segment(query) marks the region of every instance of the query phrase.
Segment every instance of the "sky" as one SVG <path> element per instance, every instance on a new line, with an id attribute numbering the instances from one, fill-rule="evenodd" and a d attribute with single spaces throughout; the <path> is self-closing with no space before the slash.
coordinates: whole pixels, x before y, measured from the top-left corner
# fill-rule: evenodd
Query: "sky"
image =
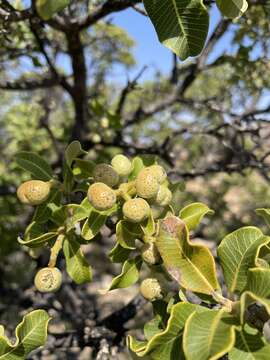
<path id="1" fill-rule="evenodd" d="M 134 75 L 145 65 L 149 66 L 145 77 L 150 77 L 153 72 L 157 70 L 166 73 L 170 71 L 172 63 L 172 52 L 159 43 L 155 30 L 150 20 L 132 9 L 129 9 L 124 11 L 116 13 L 111 17 L 114 23 L 126 30 L 130 37 L 134 39 L 136 43 L 134 54 L 137 61 L 137 67 L 133 68 Z M 209 33 L 210 35 L 221 18 L 218 8 L 214 7 L 210 15 L 210 22 Z M 213 56 L 217 56 L 227 48 L 231 34 L 229 33 L 222 41 L 215 50 Z M 121 75 L 121 70 L 116 68 L 115 77 Z"/>

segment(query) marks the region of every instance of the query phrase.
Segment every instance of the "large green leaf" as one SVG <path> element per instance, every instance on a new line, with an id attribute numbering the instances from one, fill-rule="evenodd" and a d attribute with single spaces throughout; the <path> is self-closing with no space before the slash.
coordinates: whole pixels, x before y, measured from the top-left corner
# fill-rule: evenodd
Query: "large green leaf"
<path id="1" fill-rule="evenodd" d="M 265 345 L 260 334 L 258 333 L 249 333 L 243 330 L 239 331 L 236 331 L 236 339 L 234 348 L 229 352 L 229 359 L 232 360 L 269 360 L 270 350 L 270 345 Z"/>
<path id="2" fill-rule="evenodd" d="M 65 240 L 63 245 L 63 249 L 66 261 L 66 265 L 67 271 L 70 277 L 78 284 L 82 284 L 91 281 L 92 275 L 91 268 L 88 263 L 84 256 L 80 246 L 77 242 L 71 238 Z"/>
<path id="3" fill-rule="evenodd" d="M 130 286 L 137 282 L 139 278 L 139 273 L 142 263 L 141 257 L 137 256 L 136 258 L 130 259 L 126 261 L 123 265 L 122 272 L 112 280 L 112 282 L 108 289 L 103 290 L 99 291 L 104 294 L 111 290 L 117 289 L 120 288 L 125 288 Z"/>
<path id="4" fill-rule="evenodd" d="M 270 238 L 264 235 L 261 230 L 255 227 L 243 227 L 226 236 L 222 241 L 218 248 L 218 254 L 220 258 L 227 286 L 230 292 L 239 291 L 243 291 L 247 283 L 248 269 L 255 266 L 257 256 L 261 247 L 269 242 Z"/>
<path id="5" fill-rule="evenodd" d="M 187 360 L 215 360 L 220 358 L 233 348 L 235 337 L 235 331 L 234 318 L 228 314 L 225 310 L 210 310 L 208 309 L 200 313 L 194 312 L 188 319 L 186 323 L 183 339 L 183 346 L 185 355 Z"/>
<path id="6" fill-rule="evenodd" d="M 53 176 L 53 172 L 50 166 L 43 158 L 36 154 L 31 152 L 29 152 L 23 151 L 25 152 L 20 152 L 16 154 L 15 159 L 16 163 L 24 170 L 30 172 L 34 177 L 34 178 L 45 181 L 51 180 Z"/>
<path id="7" fill-rule="evenodd" d="M 183 354 L 181 357 L 181 350 L 182 336 L 184 329 L 185 323 L 189 316 L 196 311 L 205 311 L 205 309 L 197 305 L 189 303 L 178 303 L 172 307 L 170 317 L 168 321 L 167 326 L 165 330 L 154 335 L 148 342 L 144 341 L 138 341 L 129 335 L 128 340 L 128 344 L 131 350 L 139 357 L 143 357 L 146 355 L 150 355 L 150 358 L 156 360 L 175 360 L 184 359 Z"/>
<path id="8" fill-rule="evenodd" d="M 70 2 L 70 0 L 36 0 L 36 7 L 37 11 L 41 18 L 43 18 L 45 20 L 49 20 L 55 13 L 64 9 Z"/>
<path id="9" fill-rule="evenodd" d="M 245 0 L 216 0 L 217 5 L 220 10 L 223 14 L 224 15 L 230 18 L 236 18 L 241 16 L 247 10 L 248 6 L 248 2 Z"/>
<path id="10" fill-rule="evenodd" d="M 194 230 L 200 223 L 203 217 L 208 214 L 211 215 L 215 212 L 212 210 L 206 205 L 202 203 L 193 203 L 189 205 L 180 210 L 179 216 L 186 224 L 189 230 Z"/>
<path id="11" fill-rule="evenodd" d="M 43 310 L 35 310 L 28 314 L 24 317 L 22 322 L 17 326 L 16 331 L 16 341 L 13 345 L 3 334 L 0 334 L 0 360 L 20 360 L 25 359 L 30 352 L 40 346 L 44 345 L 47 337 L 47 331 L 48 323 L 50 319 L 48 314 Z"/>
<path id="12" fill-rule="evenodd" d="M 181 60 L 185 60 L 188 56 L 195 56 L 199 54 L 203 48 L 207 36 L 209 24 L 209 18 L 207 10 L 203 4 L 202 0 L 165 0 L 161 1 L 157 0 L 144 0 L 144 6 L 157 32 L 160 42 L 170 49 L 179 56 Z"/>
<path id="13" fill-rule="evenodd" d="M 218 288 L 219 290 L 219 285 L 217 280 L 214 260 L 208 248 L 202 245 L 194 244 L 190 242 L 187 228 L 184 222 L 175 216 L 170 216 L 160 222 L 160 229 L 157 237 L 156 244 L 165 266 L 167 270 L 176 281 L 183 287 L 189 290 L 205 294 L 213 295 Z"/>
<path id="14" fill-rule="evenodd" d="M 270 269 L 262 268 L 253 268 L 248 271 L 247 291 L 244 292 L 241 297 L 240 303 L 241 313 L 240 311 L 241 317 L 241 322 L 243 323 L 245 319 L 244 317 L 246 309 L 253 303 L 261 303 L 266 309 L 270 316 L 270 299 L 269 301 L 270 293 Z"/>

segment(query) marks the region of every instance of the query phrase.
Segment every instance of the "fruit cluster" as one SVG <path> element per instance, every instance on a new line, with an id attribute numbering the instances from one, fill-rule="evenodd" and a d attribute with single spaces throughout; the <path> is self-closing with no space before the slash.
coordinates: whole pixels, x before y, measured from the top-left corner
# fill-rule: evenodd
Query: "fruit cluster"
<path id="1" fill-rule="evenodd" d="M 87 194 L 88 201 L 97 212 L 105 212 L 111 210 L 118 210 L 119 221 L 124 220 L 132 225 L 132 224 L 144 226 L 149 218 L 154 220 L 160 217 L 166 210 L 172 199 L 172 194 L 170 190 L 166 172 L 162 166 L 155 164 L 146 167 L 142 166 L 136 169 L 133 161 L 123 155 L 117 155 L 112 158 L 111 164 L 97 164 L 93 169 Z M 54 292 L 61 286 L 62 278 L 60 270 L 55 267 L 58 253 L 61 249 L 64 235 L 62 228 L 51 250 L 51 255 L 48 267 L 39 270 L 35 278 L 35 286 L 41 292 Z M 17 195 L 22 203 L 33 206 L 42 204 L 48 200 L 52 187 L 59 186 L 58 181 L 52 180 L 47 182 L 39 180 L 30 180 L 20 185 L 17 191 Z M 154 238 L 150 236 L 140 250 L 142 259 L 150 266 L 161 263 L 161 258 L 154 242 Z M 153 300 L 161 297 L 161 291 L 159 288 L 154 291 L 151 297 L 151 290 L 157 286 L 157 280 L 153 281 L 146 282 L 147 286 L 142 285 L 141 290 L 142 295 L 149 300 Z M 147 287 L 149 291 L 144 291 Z"/>
<path id="2" fill-rule="evenodd" d="M 105 211 L 111 209 L 117 202 L 119 198 L 125 201 L 122 207 L 123 216 L 127 220 L 134 223 L 140 223 L 149 217 L 152 212 L 154 218 L 158 217 L 166 206 L 170 203 L 172 196 L 171 192 L 168 187 L 167 176 L 165 170 L 159 165 L 153 165 L 143 168 L 138 174 L 135 180 L 128 181 L 128 177 L 132 171 L 132 163 L 128 158 L 122 155 L 117 155 L 111 160 L 111 165 L 105 164 L 100 164 L 95 167 L 93 175 L 94 183 L 90 185 L 88 192 L 88 198 L 93 207 L 99 211 Z"/>

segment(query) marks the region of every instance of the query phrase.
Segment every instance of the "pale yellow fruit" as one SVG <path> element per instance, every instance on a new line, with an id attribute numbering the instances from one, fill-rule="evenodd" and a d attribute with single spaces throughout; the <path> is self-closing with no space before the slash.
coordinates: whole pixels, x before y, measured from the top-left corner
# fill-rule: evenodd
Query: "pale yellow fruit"
<path id="1" fill-rule="evenodd" d="M 57 268 L 51 268 L 47 267 L 38 271 L 35 277 L 34 281 L 36 289 L 41 292 L 53 292 L 57 291 L 60 287 L 62 283 L 62 276 L 61 271 Z"/>
<path id="2" fill-rule="evenodd" d="M 155 200 L 155 204 L 165 207 L 165 206 L 169 205 L 172 199 L 172 194 L 170 190 L 164 185 L 161 185 L 158 192 L 156 197 Z"/>
<path id="3" fill-rule="evenodd" d="M 31 180 L 21 184 L 17 190 L 17 195 L 20 201 L 25 204 L 30 205 L 38 205 L 46 201 L 50 193 L 51 186 L 51 182 L 46 182 L 39 180 Z"/>
<path id="4" fill-rule="evenodd" d="M 105 184 L 103 183 L 94 183 L 89 187 L 87 196 L 89 201 L 93 206 L 96 209 L 100 211 L 108 210 L 114 206 L 116 202 L 116 198 L 115 191 Z"/>
<path id="5" fill-rule="evenodd" d="M 113 187 L 118 184 L 119 180 L 119 176 L 117 172 L 114 170 L 112 166 L 105 164 L 99 164 L 95 166 L 93 173 L 94 182 L 101 182 L 111 187 Z"/>
<path id="6" fill-rule="evenodd" d="M 112 167 L 113 167 L 118 174 L 122 177 L 127 176 L 131 173 L 132 169 L 132 166 L 131 161 L 125 156 L 120 154 L 115 156 L 114 157 L 111 162 Z"/>
<path id="7" fill-rule="evenodd" d="M 157 279 L 153 278 L 147 278 L 141 283 L 140 290 L 141 295 L 146 299 L 150 301 L 154 301 L 158 300 L 162 298 L 162 290 L 160 285 Z"/>
<path id="8" fill-rule="evenodd" d="M 148 167 L 147 166 L 146 170 L 152 173 L 152 174 L 157 180 L 159 184 L 163 183 L 166 180 L 167 176 L 165 169 L 162 166 L 158 165 L 152 165 Z"/>
<path id="9" fill-rule="evenodd" d="M 145 168 L 139 173 L 135 182 L 136 189 L 137 195 L 143 198 L 148 199 L 155 197 L 157 195 L 160 186 L 157 180 L 149 170 L 148 172 L 148 168 Z"/>
<path id="10" fill-rule="evenodd" d="M 159 263 L 161 260 L 161 259 L 160 255 L 156 246 L 153 242 L 149 242 L 149 243 L 144 244 L 142 248 L 141 249 L 141 254 L 144 261 L 150 265 L 154 265 Z"/>
<path id="11" fill-rule="evenodd" d="M 148 203 L 143 199 L 139 198 L 137 198 L 126 201 L 123 206 L 123 213 L 125 218 L 130 221 L 135 223 L 139 223 L 146 219 L 149 216 L 150 212 L 150 207 Z"/>

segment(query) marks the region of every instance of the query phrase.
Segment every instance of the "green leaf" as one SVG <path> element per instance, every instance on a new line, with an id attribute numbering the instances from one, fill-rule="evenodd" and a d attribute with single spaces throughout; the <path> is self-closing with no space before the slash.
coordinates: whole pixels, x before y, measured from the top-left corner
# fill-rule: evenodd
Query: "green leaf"
<path id="1" fill-rule="evenodd" d="M 80 179 L 87 179 L 93 175 L 93 171 L 96 165 L 93 161 L 87 160 L 77 159 L 76 157 L 75 161 L 75 165 L 73 167 L 73 175 Z"/>
<path id="2" fill-rule="evenodd" d="M 71 204 L 67 205 L 68 209 L 68 211 L 72 212 L 72 215 L 67 219 L 66 223 L 67 227 L 67 231 L 69 231 L 79 222 L 89 217 L 93 208 L 87 198 L 85 198 L 80 205 L 75 204 Z"/>
<path id="3" fill-rule="evenodd" d="M 120 245 L 124 248 L 132 250 L 132 249 L 136 249 L 135 242 L 136 239 L 141 236 L 142 232 L 139 225 L 137 224 L 133 224 L 127 221 L 123 220 L 122 220 L 117 223 L 116 230 L 116 238 Z"/>
<path id="4" fill-rule="evenodd" d="M 235 319 L 226 312 L 226 310 L 208 310 L 208 309 L 201 313 L 195 312 L 189 317 L 186 323 L 183 339 L 183 346 L 185 355 L 187 360 L 215 360 L 220 358 L 233 348 L 235 337 L 235 327 L 234 323 Z"/>
<path id="5" fill-rule="evenodd" d="M 65 192 L 70 193 L 71 193 L 74 185 L 74 178 L 73 173 L 71 169 L 66 162 L 67 161 L 64 161 L 63 168 L 63 176 L 64 182 L 63 180 L 63 185 Z"/>
<path id="6" fill-rule="evenodd" d="M 225 16 L 229 18 L 237 18 L 243 15 L 244 13 L 248 8 L 248 2 L 245 0 L 216 0 L 216 3 L 219 9 L 223 14 Z"/>
<path id="7" fill-rule="evenodd" d="M 202 50 L 207 37 L 209 24 L 209 16 L 206 8 L 201 0 L 165 0 L 161 1 L 151 0 L 144 0 L 144 6 L 155 28 L 160 41 L 162 43 L 171 50 L 183 60 L 190 56 L 197 56 Z"/>
<path id="8" fill-rule="evenodd" d="M 30 247 L 39 247 L 50 240 L 58 235 L 57 231 L 55 231 L 45 232 L 44 227 L 43 225 L 34 221 L 27 228 L 24 235 L 24 237 L 22 240 L 19 236 L 18 241 L 18 242 L 23 245 Z"/>
<path id="9" fill-rule="evenodd" d="M 88 241 L 94 238 L 99 232 L 101 228 L 105 223 L 107 218 L 107 216 L 95 211 L 92 211 L 89 216 L 87 220 L 85 222 L 83 226 L 81 234 L 82 238 L 83 238 Z"/>
<path id="10" fill-rule="evenodd" d="M 43 310 L 36 310 L 31 312 L 24 317 L 22 322 L 17 326 L 16 331 L 16 342 L 13 344 L 5 337 L 1 334 L 0 337 L 0 360 L 15 360 L 26 359 L 27 355 L 32 351 L 40 346 L 44 345 L 47 337 L 47 331 L 48 323 L 50 319 L 48 314 Z"/>
<path id="11" fill-rule="evenodd" d="M 111 284 L 108 289 L 104 290 L 101 290 L 101 293 L 107 293 L 108 291 L 120 288 L 125 288 L 130 286 L 137 282 L 139 278 L 139 273 L 142 263 L 141 257 L 137 256 L 136 258 L 130 259 L 126 261 L 125 262 L 123 266 L 121 274 L 120 274 L 113 279 Z"/>
<path id="12" fill-rule="evenodd" d="M 214 211 L 210 209 L 207 205 L 197 202 L 199 203 L 193 203 L 185 207 L 180 211 L 179 216 L 186 224 L 189 230 L 193 230 L 197 228 L 201 221 L 204 216 L 208 214 L 210 215 L 214 214 Z"/>
<path id="13" fill-rule="evenodd" d="M 241 331 L 236 331 L 236 339 L 234 348 L 229 352 L 229 359 L 232 360 L 268 360 L 270 352 L 270 345 L 265 345 L 260 334 L 258 333 L 254 334 L 250 334 L 243 330 Z"/>
<path id="14" fill-rule="evenodd" d="M 49 20 L 55 13 L 60 11 L 64 9 L 65 7 L 69 5 L 70 1 L 71 0 L 36 0 L 36 8 L 39 15 L 43 20 Z"/>
<path id="15" fill-rule="evenodd" d="M 256 212 L 259 216 L 263 217 L 263 218 L 268 226 L 270 227 L 270 209 L 268 208 L 259 208 L 261 209 L 256 209 Z"/>
<path id="16" fill-rule="evenodd" d="M 262 268 L 252 268 L 254 269 L 249 269 L 248 274 L 248 279 L 246 288 L 247 290 L 242 295 L 240 301 L 240 308 L 241 322 L 244 323 L 245 318 L 245 311 L 251 304 L 256 303 L 261 303 L 265 308 L 270 316 L 270 299 L 269 301 L 270 293 L 270 269 Z"/>
<path id="17" fill-rule="evenodd" d="M 142 229 L 144 234 L 148 236 L 151 236 L 155 234 L 156 228 L 155 220 L 154 219 L 152 214 L 152 212 L 150 216 L 149 216 L 147 221 L 145 225 L 141 225 L 141 229 Z"/>
<path id="18" fill-rule="evenodd" d="M 137 340 L 130 336 L 128 338 L 128 346 L 137 356 L 142 357 L 146 355 L 150 355 L 151 359 L 158 360 L 178 360 L 184 358 L 180 355 L 181 351 L 182 337 L 186 321 L 190 315 L 196 311 L 205 311 L 203 308 L 197 305 L 189 303 L 178 303 L 172 307 L 171 313 L 165 330 L 154 335 L 148 342 L 144 341 L 142 342 Z"/>
<path id="19" fill-rule="evenodd" d="M 71 168 L 72 163 L 78 156 L 82 155 L 87 154 L 87 152 L 83 150 L 79 141 L 73 141 L 73 142 L 69 144 L 65 151 L 65 157 L 67 165 Z"/>
<path id="20" fill-rule="evenodd" d="M 132 161 L 132 171 L 130 175 L 129 176 L 129 181 L 135 180 L 141 170 L 145 167 L 143 161 L 140 157 L 134 157 Z"/>
<path id="21" fill-rule="evenodd" d="M 226 236 L 222 241 L 218 248 L 218 256 L 220 257 L 226 283 L 230 292 L 232 293 L 237 290 L 241 292 L 243 291 L 247 283 L 247 277 L 248 269 L 255 266 L 255 262 L 261 247 L 269 242 L 270 238 L 264 235 L 261 230 L 255 227 L 243 227 Z"/>
<path id="22" fill-rule="evenodd" d="M 212 295 L 219 287 L 216 275 L 215 264 L 213 257 L 209 249 L 202 245 L 194 244 L 190 242 L 187 228 L 184 222 L 175 216 L 169 216 L 164 220 L 160 221 L 160 230 L 156 240 L 156 244 L 165 266 L 170 275 L 184 288 L 199 293 Z"/>
<path id="23" fill-rule="evenodd" d="M 161 332 L 164 330 L 162 324 L 163 326 L 161 318 L 159 315 L 156 315 L 155 317 L 144 325 L 144 334 L 147 340 L 149 341 L 152 337 Z"/>
<path id="24" fill-rule="evenodd" d="M 40 222 L 47 222 L 49 219 L 51 215 L 52 211 L 48 205 L 52 203 L 57 204 L 55 205 L 60 205 L 62 194 L 57 188 L 53 188 L 50 193 L 49 197 L 47 200 L 47 201 L 36 207 L 35 213 L 33 219 L 33 221 Z"/>
<path id="25" fill-rule="evenodd" d="M 45 181 L 51 180 L 53 176 L 53 172 L 50 166 L 43 158 L 36 154 L 31 152 L 25 152 L 27 151 L 16 153 L 15 160 L 19 167 L 20 167 L 24 170 L 30 172 L 34 177 L 34 178 Z"/>
<path id="26" fill-rule="evenodd" d="M 112 262 L 117 263 L 122 263 L 127 260 L 131 252 L 131 250 L 126 248 L 124 248 L 117 242 L 116 244 L 111 250 L 109 254 L 109 257 Z"/>
<path id="27" fill-rule="evenodd" d="M 68 273 L 72 280 L 73 280 L 78 284 L 83 284 L 92 281 L 92 275 L 91 268 L 88 263 L 84 256 L 80 246 L 76 241 L 70 237 L 64 241 L 63 248 L 64 253 L 66 261 L 66 268 Z"/>

